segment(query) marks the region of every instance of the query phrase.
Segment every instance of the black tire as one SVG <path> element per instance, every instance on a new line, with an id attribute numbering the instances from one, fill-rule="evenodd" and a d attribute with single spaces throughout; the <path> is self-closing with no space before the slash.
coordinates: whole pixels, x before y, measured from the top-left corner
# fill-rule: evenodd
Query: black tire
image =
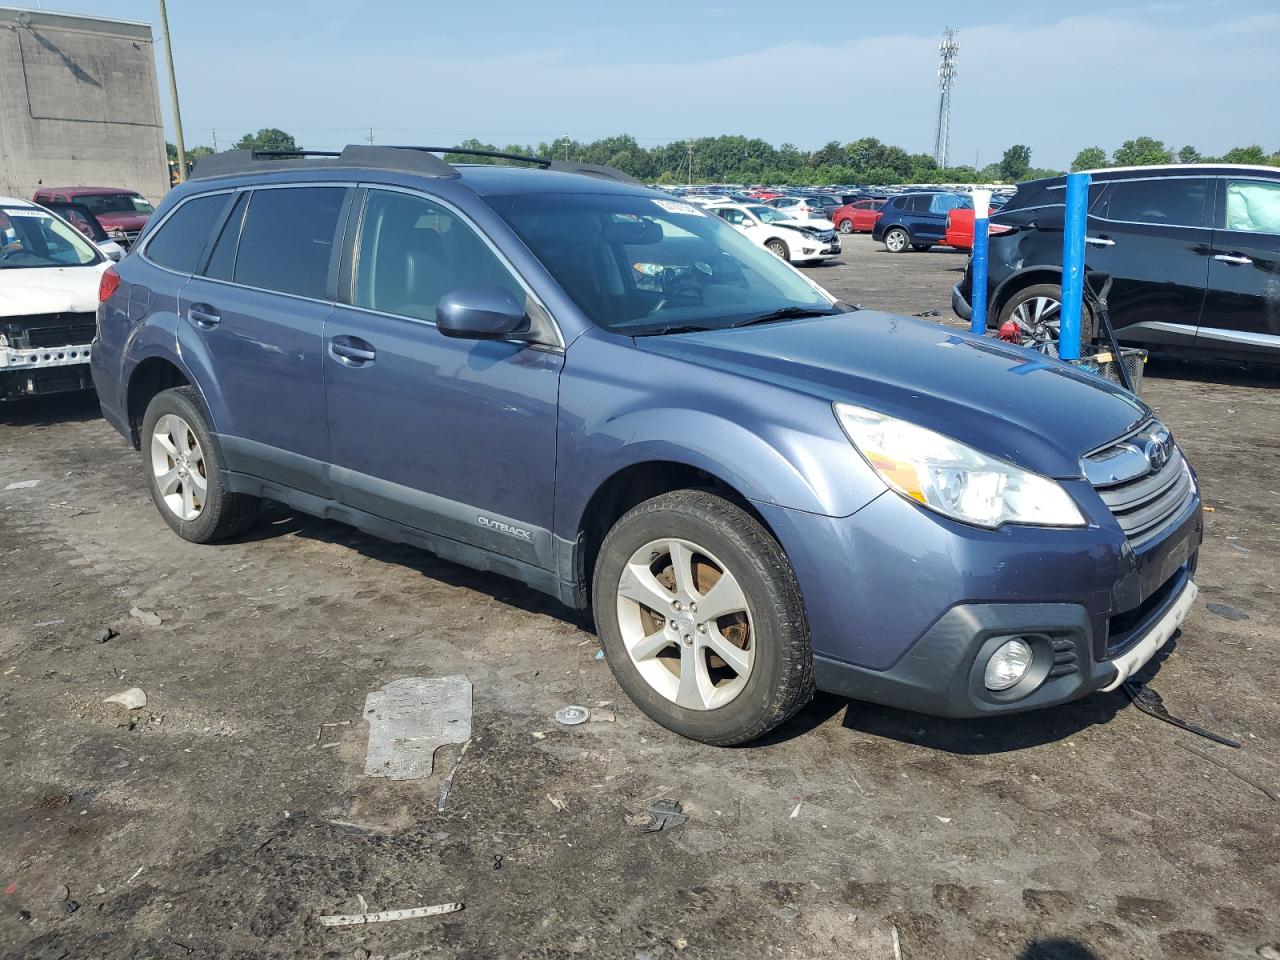
<path id="1" fill-rule="evenodd" d="M 765 245 L 767 249 L 786 262 L 790 262 L 790 258 L 789 247 L 783 240 L 774 238 L 768 241 Z"/>
<path id="2" fill-rule="evenodd" d="M 911 250 L 923 252 L 930 250 L 934 244 L 928 243 L 911 243 Z"/>
<path id="3" fill-rule="evenodd" d="M 841 221 L 839 228 L 840 233 L 846 235 L 851 234 L 854 232 L 852 219 L 846 219 Z"/>
<path id="4" fill-rule="evenodd" d="M 257 497 L 231 492 L 225 488 L 219 450 L 216 445 L 198 394 L 190 385 L 162 391 L 150 401 L 143 418 L 141 431 L 144 475 L 154 503 L 163 518 L 173 531 L 186 540 L 196 543 L 210 543 L 239 535 L 253 525 L 259 513 L 260 501 Z M 165 502 L 152 466 L 151 454 L 152 438 L 158 421 L 167 414 L 177 415 L 188 424 L 204 456 L 205 501 L 199 515 L 190 520 L 182 520 Z"/>
<path id="5" fill-rule="evenodd" d="M 637 505 L 615 524 L 604 540 L 594 569 L 593 604 L 598 633 L 609 665 L 626 694 L 649 718 L 683 736 L 716 746 L 731 746 L 753 741 L 790 718 L 813 697 L 814 679 L 809 630 L 800 589 L 786 555 L 766 529 L 742 508 L 706 490 L 687 489 L 664 494 Z M 725 705 L 709 710 L 687 709 L 664 697 L 641 676 L 625 647 L 618 619 L 617 589 L 623 570 L 635 551 L 658 538 L 684 538 L 715 554 L 738 581 L 748 602 L 755 662 L 743 690 Z"/>
<path id="6" fill-rule="evenodd" d="M 909 232 L 904 227 L 896 226 L 886 230 L 883 236 L 883 240 L 886 250 L 891 253 L 902 253 L 909 249 L 911 245 Z"/>
<path id="7" fill-rule="evenodd" d="M 1002 306 L 994 325 L 997 329 L 1005 323 L 1012 319 L 1019 306 L 1039 298 L 1048 298 L 1060 304 L 1062 295 L 1060 284 L 1045 283 L 1032 285 L 1017 292 Z M 1081 347 L 1086 346 L 1093 340 L 1094 318 L 1087 303 L 1082 305 L 1081 322 Z"/>

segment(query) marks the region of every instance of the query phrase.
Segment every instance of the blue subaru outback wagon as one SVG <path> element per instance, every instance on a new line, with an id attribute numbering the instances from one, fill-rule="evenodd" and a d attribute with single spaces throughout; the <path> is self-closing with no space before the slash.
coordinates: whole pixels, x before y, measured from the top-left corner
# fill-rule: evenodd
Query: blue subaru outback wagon
<path id="1" fill-rule="evenodd" d="M 995 715 L 1049 706 L 1117 686 L 1169 640 L 1191 606 L 1202 521 L 1194 473 L 1167 430 L 1134 395 L 1043 356 L 920 321 L 849 307 L 708 213 L 605 168 L 527 158 L 524 166 L 447 164 L 434 148 L 351 147 L 330 156 L 215 154 L 164 200 L 133 250 L 104 277 L 91 367 L 106 418 L 141 451 L 145 478 L 161 516 L 180 537 L 206 543 L 244 533 L 265 498 L 516 579 L 593 613 L 608 662 L 625 692 L 655 721 L 692 738 L 723 746 L 753 740 L 794 713 L 819 689 L 943 716 Z"/>

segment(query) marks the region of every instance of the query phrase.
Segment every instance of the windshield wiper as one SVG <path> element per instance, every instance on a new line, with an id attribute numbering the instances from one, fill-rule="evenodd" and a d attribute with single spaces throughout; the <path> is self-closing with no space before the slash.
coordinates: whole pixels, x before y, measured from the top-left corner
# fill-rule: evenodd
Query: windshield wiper
<path id="1" fill-rule="evenodd" d="M 713 328 L 702 325 L 690 324 L 684 324 L 661 327 L 634 333 L 630 335 L 637 337 L 687 333 L 694 332 L 704 332 Z"/>
<path id="2" fill-rule="evenodd" d="M 797 307 L 786 307 L 780 309 L 734 322 L 730 327 L 735 328 L 777 321 L 781 320 L 834 315 L 837 311 Z"/>

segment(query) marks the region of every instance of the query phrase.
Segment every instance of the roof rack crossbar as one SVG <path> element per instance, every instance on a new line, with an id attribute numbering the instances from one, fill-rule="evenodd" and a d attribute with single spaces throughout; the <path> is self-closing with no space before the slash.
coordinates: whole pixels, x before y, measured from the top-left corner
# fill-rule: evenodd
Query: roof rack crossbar
<path id="1" fill-rule="evenodd" d="M 640 185 L 640 181 L 622 171 L 603 165 L 550 159 L 496 151 L 456 147 L 369 145 L 348 145 L 340 152 L 333 151 L 236 149 L 206 156 L 197 162 L 190 179 L 207 179 L 273 171 L 361 168 L 385 170 L 445 178 L 458 177 L 459 171 L 437 154 L 482 157 L 532 163 L 542 169 L 589 176 L 621 183 Z"/>

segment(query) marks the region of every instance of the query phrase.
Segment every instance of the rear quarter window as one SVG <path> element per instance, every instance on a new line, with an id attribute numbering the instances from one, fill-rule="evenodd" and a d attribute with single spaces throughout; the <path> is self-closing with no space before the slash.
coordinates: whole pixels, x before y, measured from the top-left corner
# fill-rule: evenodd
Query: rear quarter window
<path id="1" fill-rule="evenodd" d="M 146 257 L 156 264 L 181 273 L 192 274 L 199 268 L 201 258 L 214 228 L 219 222 L 231 195 L 226 193 L 193 198 L 184 202 L 167 218 L 147 244 Z"/>

